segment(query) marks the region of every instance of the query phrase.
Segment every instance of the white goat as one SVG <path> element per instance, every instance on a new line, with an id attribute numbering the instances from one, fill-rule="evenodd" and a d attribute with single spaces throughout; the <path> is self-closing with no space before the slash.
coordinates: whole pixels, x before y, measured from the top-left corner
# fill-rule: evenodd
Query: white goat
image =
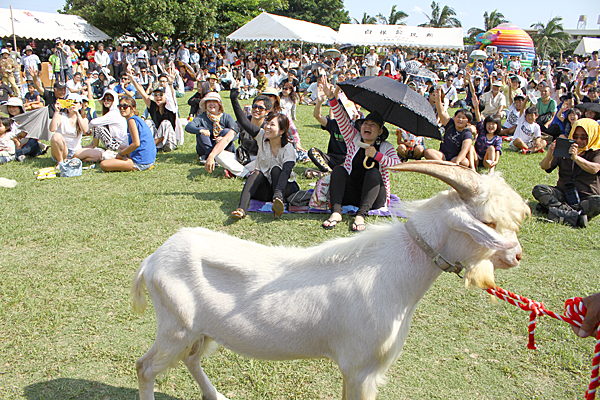
<path id="1" fill-rule="evenodd" d="M 413 240 L 401 222 L 371 226 L 363 233 L 347 238 L 336 239 L 311 248 L 269 247 L 200 228 L 180 230 L 142 263 L 132 284 L 133 308 L 142 312 L 148 304 L 143 290 L 146 286 L 154 305 L 157 323 L 157 338 L 147 353 L 137 361 L 141 400 L 154 399 L 153 389 L 156 376 L 182 359 L 202 390 L 203 400 L 227 399 L 215 389 L 201 368 L 200 358 L 207 353 L 215 342 L 243 355 L 260 359 L 283 360 L 306 358 L 328 358 L 336 362 L 343 376 L 343 400 L 373 400 L 388 368 L 399 357 L 409 331 L 412 315 L 419 301 L 442 271 Z M 443 180 L 454 188 L 440 193 L 432 199 L 415 202 L 407 206 L 409 217 L 421 237 L 447 260 L 462 263 L 466 268 L 466 281 L 484 288 L 494 286 L 493 267 L 506 268 L 518 265 L 522 253 L 516 234 L 529 209 L 520 196 L 497 174 L 481 177 L 468 169 L 444 162 L 421 161 L 401 164 L 393 169 L 426 173 Z"/>

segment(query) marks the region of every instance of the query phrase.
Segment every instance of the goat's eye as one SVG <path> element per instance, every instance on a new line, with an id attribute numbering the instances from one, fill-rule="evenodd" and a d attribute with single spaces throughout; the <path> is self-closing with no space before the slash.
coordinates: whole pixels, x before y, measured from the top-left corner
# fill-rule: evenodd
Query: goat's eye
<path id="1" fill-rule="evenodd" d="M 496 229 L 496 224 L 493 222 L 483 222 L 484 224 L 493 229 Z"/>

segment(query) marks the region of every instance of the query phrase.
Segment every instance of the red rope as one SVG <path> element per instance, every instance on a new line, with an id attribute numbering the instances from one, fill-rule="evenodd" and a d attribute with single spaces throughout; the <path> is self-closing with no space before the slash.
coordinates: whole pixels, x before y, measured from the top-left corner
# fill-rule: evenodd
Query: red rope
<path id="1" fill-rule="evenodd" d="M 537 319 L 537 315 L 547 315 L 551 317 L 568 323 L 577 327 L 581 327 L 584 318 L 587 311 L 580 296 L 569 299 L 565 302 L 565 310 L 564 315 L 557 314 L 547 309 L 542 303 L 534 301 L 501 288 L 497 287 L 488 289 L 487 292 L 513 305 L 530 312 L 530 320 L 528 328 L 529 334 L 528 349 L 537 349 L 534 337 Z M 586 400 L 595 400 L 596 389 L 599 385 L 600 347 L 600 330 L 597 335 L 597 340 L 594 351 L 594 355 L 592 365 L 592 371 L 590 384 L 585 396 Z"/>

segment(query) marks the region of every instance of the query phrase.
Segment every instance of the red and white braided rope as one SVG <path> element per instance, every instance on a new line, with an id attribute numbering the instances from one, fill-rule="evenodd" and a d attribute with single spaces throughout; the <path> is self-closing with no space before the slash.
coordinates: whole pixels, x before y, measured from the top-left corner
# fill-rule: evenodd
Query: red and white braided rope
<path id="1" fill-rule="evenodd" d="M 529 334 L 528 349 L 537 349 L 534 337 L 537 319 L 537 315 L 547 315 L 551 317 L 568 323 L 577 327 L 581 327 L 584 318 L 587 311 L 580 296 L 569 299 L 565 302 L 565 310 L 564 315 L 557 314 L 547 309 L 541 302 L 537 302 L 498 287 L 488 289 L 487 292 L 513 305 L 530 312 L 530 320 L 528 328 Z M 600 330 L 595 338 L 597 339 L 594 351 L 594 355 L 592 365 L 592 371 L 590 384 L 585 396 L 585 400 L 594 400 L 599 381 L 600 351 Z"/>

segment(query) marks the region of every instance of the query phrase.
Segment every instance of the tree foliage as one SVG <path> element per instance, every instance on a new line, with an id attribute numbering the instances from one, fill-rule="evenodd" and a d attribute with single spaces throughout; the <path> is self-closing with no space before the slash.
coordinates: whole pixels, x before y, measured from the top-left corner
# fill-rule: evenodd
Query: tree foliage
<path id="1" fill-rule="evenodd" d="M 430 16 L 425 13 L 424 14 L 429 21 L 418 26 L 425 27 L 443 28 L 448 27 L 462 27 L 461 23 L 455 16 L 457 15 L 454 9 L 446 5 L 442 8 L 440 8 L 440 5 L 433 0 L 431 6 L 432 10 Z"/>
<path id="2" fill-rule="evenodd" d="M 354 24 L 375 24 L 378 22 L 376 17 L 374 17 L 364 12 L 363 16 L 361 21 L 359 21 L 355 18 L 353 17 L 352 19 Z"/>
<path id="3" fill-rule="evenodd" d="M 559 52 L 565 48 L 568 43 L 569 35 L 563 31 L 562 21 L 562 17 L 557 16 L 548 21 L 545 25 L 541 22 L 535 23 L 530 26 L 538 31 L 531 36 L 535 44 L 536 53 L 542 57 L 542 59 L 546 59 L 549 53 L 558 51 Z"/>
<path id="4" fill-rule="evenodd" d="M 348 11 L 344 9 L 344 5 L 342 0 L 287 0 L 287 8 L 281 9 L 274 11 L 275 14 L 306 21 L 330 27 L 335 30 L 339 29 L 340 24 L 350 22 Z"/>
<path id="5" fill-rule="evenodd" d="M 116 38 L 126 35 L 145 42 L 160 40 L 167 38 L 186 40 L 196 37 L 205 38 L 215 25 L 216 0 L 200 1 L 193 0 L 67 0 L 63 13 L 80 15 L 89 22 L 111 36 Z"/>
<path id="6" fill-rule="evenodd" d="M 476 38 L 480 34 L 486 32 L 491 29 L 503 23 L 511 22 L 506 20 L 504 15 L 496 9 L 490 13 L 486 11 L 483 15 L 484 21 L 484 29 L 479 28 L 475 27 L 470 28 L 467 32 L 468 36 L 472 38 Z"/>
<path id="7" fill-rule="evenodd" d="M 407 18 L 408 14 L 400 10 L 396 10 L 397 5 L 393 5 L 391 9 L 389 17 L 385 16 L 381 13 L 376 16 L 380 23 L 386 25 L 406 25 L 406 23 L 402 21 Z"/>

